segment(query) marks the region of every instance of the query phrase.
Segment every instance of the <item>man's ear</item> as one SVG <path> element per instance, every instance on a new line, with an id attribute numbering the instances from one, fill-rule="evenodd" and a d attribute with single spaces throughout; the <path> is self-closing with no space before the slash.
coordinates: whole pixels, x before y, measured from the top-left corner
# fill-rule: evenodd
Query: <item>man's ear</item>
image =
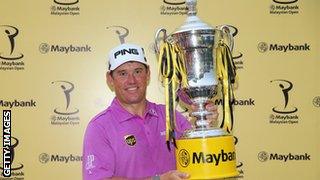
<path id="1" fill-rule="evenodd" d="M 112 75 L 110 71 L 109 70 L 106 74 L 106 82 L 108 86 L 111 91 L 114 91 L 114 86 L 113 79 Z"/>
<path id="2" fill-rule="evenodd" d="M 148 64 L 147 69 L 147 83 L 149 86 L 151 76 L 150 78 L 151 75 L 149 74 L 151 74 L 150 71 L 150 66 Z"/>

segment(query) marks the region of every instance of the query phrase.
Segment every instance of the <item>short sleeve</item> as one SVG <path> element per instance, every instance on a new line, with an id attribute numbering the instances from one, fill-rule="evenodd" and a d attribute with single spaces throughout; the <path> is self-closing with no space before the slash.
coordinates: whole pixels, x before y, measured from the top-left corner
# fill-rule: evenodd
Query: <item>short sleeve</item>
<path id="1" fill-rule="evenodd" d="M 111 177 L 114 175 L 115 161 L 115 156 L 106 132 L 104 128 L 99 124 L 95 121 L 91 121 L 86 130 L 84 138 L 83 149 L 82 164 L 83 180 L 96 180 L 104 178 Z"/>
<path id="2" fill-rule="evenodd" d="M 187 119 L 187 118 L 183 116 L 180 112 L 176 111 L 176 119 L 177 131 L 180 133 L 184 132 L 186 130 L 191 129 L 191 124 Z"/>

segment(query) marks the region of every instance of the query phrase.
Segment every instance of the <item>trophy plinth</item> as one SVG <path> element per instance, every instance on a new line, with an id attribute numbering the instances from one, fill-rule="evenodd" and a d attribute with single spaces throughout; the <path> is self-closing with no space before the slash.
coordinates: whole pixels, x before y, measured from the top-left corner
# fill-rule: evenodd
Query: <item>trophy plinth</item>
<path id="1" fill-rule="evenodd" d="M 234 75 L 232 57 L 230 50 L 233 46 L 233 39 L 227 27 L 214 28 L 201 21 L 196 15 L 196 0 L 187 0 L 186 3 L 188 7 L 188 16 L 184 24 L 173 33 L 167 36 L 165 28 L 157 31 L 156 38 L 156 49 L 158 49 L 159 61 L 159 71 L 166 90 L 166 114 L 167 130 L 166 137 L 168 142 L 176 143 L 177 149 L 176 148 L 177 168 L 180 171 L 190 173 L 190 179 L 212 179 L 233 177 L 239 174 L 236 168 L 236 156 L 234 138 L 231 134 L 233 119 L 231 108 L 231 99 L 232 89 L 230 84 Z M 196 111 L 192 112 L 192 116 L 195 117 L 195 125 L 193 129 L 185 131 L 181 137 L 175 141 L 175 120 L 174 112 L 176 96 L 184 103 L 190 105 L 195 105 L 198 107 Z M 223 121 L 220 127 L 210 127 L 206 118 L 211 113 L 205 109 L 205 105 L 212 100 L 217 93 L 217 87 L 221 82 L 224 106 Z M 160 40 L 160 32 L 164 33 L 162 46 L 159 48 Z"/>

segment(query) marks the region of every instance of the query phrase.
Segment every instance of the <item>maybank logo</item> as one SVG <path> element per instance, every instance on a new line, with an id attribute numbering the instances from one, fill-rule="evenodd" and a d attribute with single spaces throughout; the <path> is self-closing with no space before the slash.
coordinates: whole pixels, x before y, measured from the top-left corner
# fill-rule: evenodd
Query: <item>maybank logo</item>
<path id="1" fill-rule="evenodd" d="M 53 0 L 54 4 L 50 7 L 50 14 L 52 15 L 56 15 L 60 16 L 69 15 L 73 16 L 80 15 L 80 7 L 78 6 L 79 4 L 79 0 Z"/>
<path id="2" fill-rule="evenodd" d="M 9 70 L 24 70 L 24 66 L 25 66 L 23 59 L 21 59 L 25 56 L 19 51 L 19 45 L 17 49 L 17 41 L 19 38 L 19 30 L 17 27 L 10 25 L 0 25 L 0 45 L 1 43 L 0 50 L 0 70 L 4 71 Z"/>
<path id="3" fill-rule="evenodd" d="M 274 153 L 269 153 L 265 151 L 262 151 L 258 153 L 258 160 L 262 162 L 271 161 L 281 161 L 285 162 L 292 161 L 310 161 L 312 156 L 307 153 L 299 154 L 290 153 L 286 154 Z"/>
<path id="4" fill-rule="evenodd" d="M 36 107 L 36 101 L 32 100 L 34 99 L 29 100 L 25 101 L 27 100 L 20 100 L 14 99 L 16 100 L 8 101 L 4 100 L 0 100 L 0 106 L 5 107 L 11 108 L 16 107 Z"/>
<path id="5" fill-rule="evenodd" d="M 78 116 L 79 110 L 79 109 L 73 106 L 71 102 L 73 98 L 72 98 L 71 94 L 75 88 L 74 84 L 68 81 L 64 81 L 58 80 L 59 81 L 54 81 L 50 83 L 53 84 L 58 87 L 59 87 L 60 94 L 62 94 L 64 98 L 65 102 L 60 104 L 53 110 L 54 114 L 52 114 L 50 118 L 51 120 L 51 124 L 54 125 L 78 125 L 80 122 L 80 117 Z"/>
<path id="6" fill-rule="evenodd" d="M 187 13 L 187 8 L 184 0 L 163 0 L 163 5 L 160 6 L 160 14 L 163 15 L 169 16 L 174 15 L 186 15 Z"/>
<path id="7" fill-rule="evenodd" d="M 178 156 L 178 160 L 181 166 L 183 167 L 187 167 L 190 163 L 195 164 L 201 164 L 208 163 L 217 166 L 222 162 L 232 161 L 236 160 L 236 154 L 233 150 L 233 152 L 225 152 L 222 148 L 221 151 L 218 153 L 212 153 L 196 152 L 192 152 L 192 153 L 191 157 L 189 153 L 187 150 L 183 149 L 182 148 L 179 152 Z"/>
<path id="8" fill-rule="evenodd" d="M 41 153 L 39 156 L 39 161 L 44 164 L 50 162 L 67 163 L 75 162 L 79 162 L 82 161 L 82 156 L 70 154 L 66 156 L 67 155 L 62 155 L 54 154 L 50 155 L 46 153 Z"/>
<path id="9" fill-rule="evenodd" d="M 187 167 L 189 165 L 190 161 L 190 156 L 187 150 L 183 149 L 182 148 L 179 152 L 178 157 L 179 155 L 178 159 L 179 163 L 182 167 Z"/>
<path id="10" fill-rule="evenodd" d="M 275 52 L 281 52 L 285 53 L 287 52 L 304 51 L 311 51 L 310 44 L 306 43 L 298 44 L 290 44 L 292 43 L 284 44 L 272 43 L 270 44 L 265 42 L 261 42 L 259 43 L 258 44 L 258 48 L 259 52 L 264 53 L 268 51 Z"/>
<path id="11" fill-rule="evenodd" d="M 317 97 L 314 97 L 312 101 L 314 106 L 316 107 L 320 107 L 320 96 L 315 96 Z"/>
<path id="12" fill-rule="evenodd" d="M 92 52 L 92 47 L 86 44 L 87 45 L 75 45 L 71 44 L 66 46 L 64 45 L 60 45 L 54 44 L 56 45 L 51 44 L 51 45 L 47 43 L 41 43 L 39 46 L 39 50 L 42 54 L 46 54 L 50 52 L 53 53 L 60 53 L 64 54 L 75 53 L 83 53 Z"/>
<path id="13" fill-rule="evenodd" d="M 274 2 L 270 5 L 269 10 L 270 10 L 269 13 L 273 15 L 282 15 L 286 14 L 293 15 L 299 14 L 299 9 L 298 0 L 271 0 Z"/>
<path id="14" fill-rule="evenodd" d="M 291 104 L 291 93 L 294 87 L 293 83 L 287 80 L 283 79 L 275 79 L 270 81 L 270 83 L 276 84 L 278 87 L 278 92 L 283 95 L 281 99 L 282 103 L 279 103 L 272 108 L 272 114 L 270 114 L 269 118 L 269 122 L 272 124 L 297 124 L 299 119 L 299 117 L 297 113 L 298 112 L 298 108 L 292 105 Z"/>
<path id="15" fill-rule="evenodd" d="M 250 98 L 246 99 L 234 99 L 231 103 L 232 105 L 247 106 L 255 106 L 255 100 L 253 98 Z M 223 105 L 224 103 L 222 99 L 216 99 L 215 101 L 215 105 Z"/>

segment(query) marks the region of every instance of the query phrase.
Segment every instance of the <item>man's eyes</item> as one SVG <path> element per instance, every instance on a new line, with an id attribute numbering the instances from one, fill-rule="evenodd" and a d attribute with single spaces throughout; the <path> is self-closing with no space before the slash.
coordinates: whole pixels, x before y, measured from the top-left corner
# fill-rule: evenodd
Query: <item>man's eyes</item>
<path id="1" fill-rule="evenodd" d="M 119 76 L 126 76 L 127 74 L 127 72 L 119 72 L 119 74 L 118 72 Z"/>
<path id="2" fill-rule="evenodd" d="M 135 73 L 137 74 L 142 73 L 142 69 L 139 69 L 135 70 Z"/>
<path id="3" fill-rule="evenodd" d="M 139 75 L 142 74 L 143 70 L 144 69 L 136 69 L 132 72 L 134 76 L 135 75 Z M 128 76 L 128 72 L 124 71 L 121 71 L 116 74 L 121 77 L 125 77 Z"/>

